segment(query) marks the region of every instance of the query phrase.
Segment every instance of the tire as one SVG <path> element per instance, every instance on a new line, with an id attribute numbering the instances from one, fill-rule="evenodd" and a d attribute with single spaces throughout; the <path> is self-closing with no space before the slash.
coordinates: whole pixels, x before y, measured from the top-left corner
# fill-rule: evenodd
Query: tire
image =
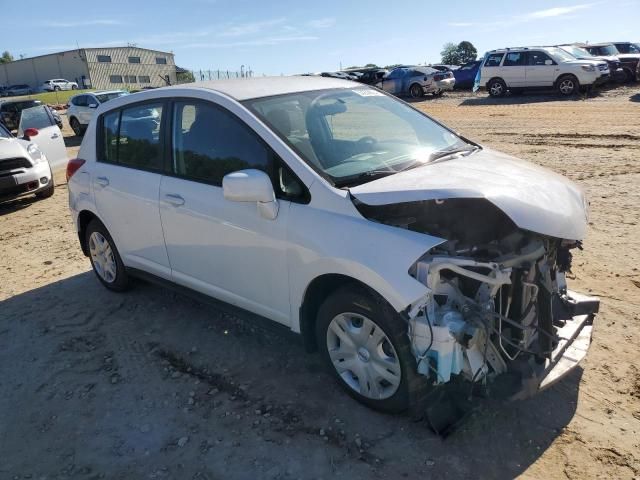
<path id="1" fill-rule="evenodd" d="M 493 79 L 488 82 L 487 86 L 487 90 L 490 96 L 498 98 L 504 96 L 507 91 L 507 85 L 503 80 L 498 78 L 499 79 Z"/>
<path id="2" fill-rule="evenodd" d="M 424 96 L 424 90 L 419 84 L 415 83 L 411 85 L 409 89 L 409 93 L 412 98 L 420 98 Z"/>
<path id="3" fill-rule="evenodd" d="M 71 127 L 73 131 L 76 136 L 82 136 L 83 133 L 82 128 L 78 120 L 74 117 L 72 117 L 69 122 Z"/>
<path id="4" fill-rule="evenodd" d="M 566 97 L 576 94 L 580 91 L 580 85 L 578 80 L 575 76 L 571 75 L 564 75 L 559 78 L 556 82 L 556 88 L 559 94 Z"/>
<path id="5" fill-rule="evenodd" d="M 92 267 L 99 281 L 108 289 L 119 292 L 124 291 L 129 287 L 129 278 L 116 246 L 112 238 L 104 225 L 98 219 L 93 219 L 87 227 L 85 234 L 85 239 Z"/>
<path id="6" fill-rule="evenodd" d="M 54 195 L 55 189 L 53 175 L 51 175 L 51 177 L 49 185 L 45 189 L 40 191 L 40 192 L 35 193 L 36 198 L 40 199 L 44 199 L 49 198 Z"/>
<path id="7" fill-rule="evenodd" d="M 416 398 L 416 391 L 425 386 L 427 381 L 418 375 L 416 361 L 412 353 L 405 322 L 393 308 L 382 299 L 361 288 L 348 286 L 340 289 L 325 300 L 319 309 L 316 324 L 316 336 L 318 345 L 326 367 L 348 394 L 360 402 L 376 410 L 388 413 L 399 413 L 409 408 L 412 398 Z M 356 372 L 361 372 L 360 377 L 368 379 L 362 383 Z M 345 365 L 353 363 L 353 370 Z"/>
<path id="8" fill-rule="evenodd" d="M 54 91 L 59 91 L 61 90 L 60 86 L 56 86 L 58 85 L 54 86 Z"/>
<path id="9" fill-rule="evenodd" d="M 437 98 L 442 96 L 444 92 L 443 90 L 438 90 L 433 92 L 432 93 L 433 97 Z"/>
<path id="10" fill-rule="evenodd" d="M 74 90 L 76 90 L 78 87 L 76 85 L 72 85 L 71 89 Z"/>

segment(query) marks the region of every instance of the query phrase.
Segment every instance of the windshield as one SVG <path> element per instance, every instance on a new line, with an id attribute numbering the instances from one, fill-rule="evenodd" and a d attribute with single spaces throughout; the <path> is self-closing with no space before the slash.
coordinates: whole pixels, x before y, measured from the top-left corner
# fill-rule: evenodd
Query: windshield
<path id="1" fill-rule="evenodd" d="M 550 54 L 563 61 L 571 61 L 575 60 L 575 57 L 567 52 L 560 48 L 555 47 L 551 47 L 546 49 Z"/>
<path id="2" fill-rule="evenodd" d="M 125 95 L 128 95 L 128 92 L 122 91 L 118 91 L 120 92 L 114 92 L 99 94 L 95 94 L 95 96 L 101 104 L 113 99 L 118 98 Z"/>
<path id="3" fill-rule="evenodd" d="M 593 55 L 586 50 L 576 46 L 568 45 L 570 46 L 565 46 L 559 47 L 563 50 L 567 52 L 577 58 L 593 57 Z"/>
<path id="4" fill-rule="evenodd" d="M 606 45 L 604 46 L 599 46 L 598 49 L 600 55 L 609 56 L 614 56 L 619 54 L 619 53 L 615 47 L 616 46 L 610 45 Z"/>
<path id="5" fill-rule="evenodd" d="M 244 104 L 263 120 L 282 138 L 313 168 L 338 187 L 357 185 L 372 180 L 377 176 L 389 175 L 399 171 L 426 163 L 455 150 L 476 148 L 425 115 L 405 104 L 375 89 L 367 88 L 326 90 L 296 93 L 245 101 Z"/>
<path id="6" fill-rule="evenodd" d="M 5 128 L 3 124 L 0 121 L 0 138 L 13 138 L 9 131 Z"/>

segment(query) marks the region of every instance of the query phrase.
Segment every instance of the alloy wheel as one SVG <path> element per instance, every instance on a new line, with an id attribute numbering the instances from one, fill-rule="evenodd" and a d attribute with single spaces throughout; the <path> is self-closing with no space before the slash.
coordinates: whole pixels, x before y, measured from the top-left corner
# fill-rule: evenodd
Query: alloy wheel
<path id="1" fill-rule="evenodd" d="M 115 281 L 117 273 L 117 264 L 111 247 L 108 241 L 100 232 L 94 231 L 89 238 L 89 249 L 92 262 L 96 272 L 101 279 L 107 283 L 111 283 Z"/>
<path id="2" fill-rule="evenodd" d="M 573 80 L 569 79 L 565 79 L 560 82 L 559 88 L 560 92 L 564 95 L 570 95 L 575 89 L 575 84 Z"/>
<path id="3" fill-rule="evenodd" d="M 400 362 L 394 347 L 384 331 L 372 320 L 360 314 L 352 313 L 343 313 L 334 317 L 328 326 L 326 338 L 328 352 L 332 363 L 338 374 L 347 385 L 356 392 L 369 399 L 382 400 L 390 397 L 398 390 L 402 378 Z"/>
<path id="4" fill-rule="evenodd" d="M 501 83 L 499 82 L 494 82 L 490 87 L 490 93 L 494 96 L 498 96 L 502 95 L 503 91 L 503 87 Z"/>

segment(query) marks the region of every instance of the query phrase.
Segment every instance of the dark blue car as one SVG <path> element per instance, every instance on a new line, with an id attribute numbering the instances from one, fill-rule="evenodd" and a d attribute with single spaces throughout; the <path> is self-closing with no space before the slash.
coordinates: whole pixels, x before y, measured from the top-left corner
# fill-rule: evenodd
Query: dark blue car
<path id="1" fill-rule="evenodd" d="M 453 71 L 455 79 L 455 89 L 471 89 L 473 86 L 475 78 L 482 60 L 477 60 L 475 61 L 469 62 L 463 65 L 459 68 Z"/>

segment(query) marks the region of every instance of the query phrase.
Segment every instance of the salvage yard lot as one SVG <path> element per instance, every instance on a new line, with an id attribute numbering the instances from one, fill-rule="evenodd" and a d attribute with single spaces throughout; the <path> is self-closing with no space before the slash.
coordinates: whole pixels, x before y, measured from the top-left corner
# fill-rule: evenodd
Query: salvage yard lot
<path id="1" fill-rule="evenodd" d="M 69 217 L 63 173 L 57 175 L 56 194 L 46 201 L 19 200 L 0 206 L 0 478 L 174 478 L 179 479 L 292 478 L 514 478 L 632 478 L 640 475 L 640 269 L 640 87 L 607 90 L 585 101 L 535 95 L 490 99 L 483 94 L 453 93 L 440 99 L 415 102 L 416 106 L 483 145 L 541 164 L 582 184 L 591 200 L 590 229 L 582 252 L 575 254 L 572 288 L 602 297 L 601 313 L 597 316 L 592 347 L 583 367 L 544 393 L 520 403 L 484 402 L 459 429 L 442 442 L 422 423 L 373 412 L 346 396 L 322 369 L 318 356 L 306 354 L 295 337 L 226 307 L 205 304 L 143 282 L 124 295 L 107 291 L 98 283 L 82 255 Z M 69 157 L 76 156 L 78 141 L 68 129 Z"/>

